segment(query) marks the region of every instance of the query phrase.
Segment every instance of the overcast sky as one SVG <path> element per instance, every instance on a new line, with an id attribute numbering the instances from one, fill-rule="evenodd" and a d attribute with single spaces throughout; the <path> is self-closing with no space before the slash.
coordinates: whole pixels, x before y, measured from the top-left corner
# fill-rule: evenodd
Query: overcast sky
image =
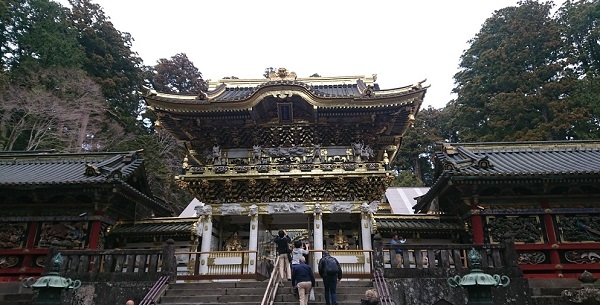
<path id="1" fill-rule="evenodd" d="M 246 0 L 233 1 L 169 0 L 94 0 L 99 4 L 118 30 L 130 33 L 134 39 L 133 48 L 147 65 L 153 65 L 161 58 L 169 58 L 178 53 L 185 53 L 207 80 L 217 80 L 227 76 L 243 78 L 261 78 L 266 67 L 284 67 L 304 78 L 316 72 L 322 76 L 377 75 L 377 81 L 382 89 L 396 88 L 427 79 L 426 85 L 431 85 L 426 94 L 424 106 L 443 107 L 452 98 L 453 76 L 458 70 L 460 55 L 470 45 L 466 42 L 478 33 L 483 23 L 496 10 L 517 4 L 518 0 L 418 0 L 414 1 L 396 0 L 383 1 L 327 0 L 280 1 Z"/>

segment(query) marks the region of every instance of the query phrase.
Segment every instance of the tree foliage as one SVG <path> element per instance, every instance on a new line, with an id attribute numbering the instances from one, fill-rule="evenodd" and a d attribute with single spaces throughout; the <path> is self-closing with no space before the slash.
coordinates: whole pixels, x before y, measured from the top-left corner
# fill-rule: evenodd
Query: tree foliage
<path id="1" fill-rule="evenodd" d="M 191 200 L 193 196 L 180 188 L 175 183 L 174 176 L 180 173 L 182 164 L 185 154 L 182 146 L 172 135 L 162 128 L 157 128 L 154 134 L 142 135 L 131 140 L 120 144 L 119 150 L 136 150 L 141 147 L 144 149 L 143 156 L 146 169 L 148 173 L 148 182 L 152 190 L 154 195 L 172 204 L 175 211 L 183 210 Z"/>
<path id="2" fill-rule="evenodd" d="M 135 52 L 131 50 L 133 39 L 130 34 L 116 29 L 98 4 L 93 4 L 90 0 L 68 0 L 72 6 L 69 18 L 72 24 L 78 31 L 78 40 L 85 51 L 86 59 L 83 68 L 101 87 L 102 91 L 110 106 L 111 113 L 130 131 L 135 131 L 138 123 L 136 118 L 140 111 L 141 99 L 139 95 L 143 81 L 142 61 Z"/>
<path id="3" fill-rule="evenodd" d="M 194 64 L 190 61 L 185 53 L 180 53 L 173 56 L 169 59 L 160 59 L 150 75 L 149 81 L 154 89 L 161 92 L 185 94 L 198 94 L 203 91 L 206 91 L 207 85 L 203 79 L 202 74 Z"/>
<path id="4" fill-rule="evenodd" d="M 420 181 L 420 185 L 433 185 L 433 170 L 431 158 L 434 152 L 434 143 L 438 142 L 443 140 L 442 133 L 444 118 L 442 110 L 429 107 L 420 111 L 416 117 L 412 127 L 404 134 L 402 143 L 398 150 L 393 166 L 402 172 L 410 172 Z"/>
<path id="5" fill-rule="evenodd" d="M 563 36 L 566 41 L 563 45 L 562 53 L 565 58 L 566 70 L 574 81 L 570 96 L 575 104 L 589 111 L 590 115 L 586 121 L 580 122 L 574 122 L 573 138 L 584 139 L 596 138 L 600 131 L 600 93 L 600 1 L 581 0 L 579 1 L 566 1 L 558 12 L 558 20 L 563 29 Z"/>
<path id="6" fill-rule="evenodd" d="M 410 171 L 406 170 L 402 170 L 404 171 L 399 171 L 397 176 L 396 177 L 390 184 L 391 187 L 421 187 L 425 186 L 424 182 Z"/>
<path id="7" fill-rule="evenodd" d="M 65 8 L 58 4 L 47 0 L 8 0 L 0 2 L 0 38 L 1 64 L 4 69 L 15 75 L 18 69 L 26 70 L 40 66 L 45 68 L 54 66 L 63 67 L 80 67 L 84 57 L 83 50 L 76 39 L 76 33 L 67 21 Z"/>
<path id="8" fill-rule="evenodd" d="M 573 81 L 564 71 L 564 61 L 559 50 L 563 45 L 561 28 L 556 20 L 550 17 L 551 3 L 541 3 L 530 1 L 519 2 L 519 6 L 505 8 L 497 11 L 486 21 L 478 34 L 470 41 L 471 45 L 462 55 L 460 64 L 461 70 L 455 75 L 457 99 L 448 105 L 453 115 L 449 125 L 460 141 L 506 141 L 529 140 L 561 140 L 573 137 L 573 122 L 585 122 L 589 120 L 589 112 L 571 99 L 568 95 L 573 88 Z"/>

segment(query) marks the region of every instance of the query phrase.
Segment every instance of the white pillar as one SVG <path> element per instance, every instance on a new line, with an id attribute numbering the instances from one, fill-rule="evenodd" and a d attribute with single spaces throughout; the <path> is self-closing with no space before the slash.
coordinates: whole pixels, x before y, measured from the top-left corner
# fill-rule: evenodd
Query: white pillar
<path id="1" fill-rule="evenodd" d="M 252 274 L 256 273 L 257 256 L 256 252 L 258 248 L 258 207 L 253 204 L 250 208 L 250 223 L 249 242 L 248 246 L 249 254 L 249 258 L 248 273 Z"/>
<path id="2" fill-rule="evenodd" d="M 361 206 L 361 226 L 362 248 L 364 250 L 372 250 L 372 245 L 371 234 L 373 230 L 373 209 L 375 212 L 377 208 L 376 204 L 370 205 L 364 202 Z M 365 259 L 365 270 L 371 271 L 370 267 L 373 256 L 367 252 L 363 252 L 366 258 L 370 257 L 370 260 Z"/>
<path id="3" fill-rule="evenodd" d="M 201 252 L 207 252 L 200 255 L 200 261 L 199 274 L 208 274 L 208 265 L 209 251 L 211 251 L 212 235 L 213 224 L 212 223 L 212 209 L 210 205 L 205 205 L 201 211 L 201 225 L 202 235 Z"/>
<path id="4" fill-rule="evenodd" d="M 372 214 L 368 213 L 362 213 L 361 222 L 362 244 L 363 251 L 364 250 L 372 250 L 371 231 L 372 233 Z"/>
<path id="5" fill-rule="evenodd" d="M 314 243 L 313 248 L 315 251 L 313 257 L 313 261 L 314 271 L 317 272 L 318 261 L 322 258 L 322 254 L 321 250 L 323 250 L 323 231 L 322 210 L 321 206 L 318 202 L 314 207 L 314 213 L 313 211 L 314 221 L 313 237 Z"/>

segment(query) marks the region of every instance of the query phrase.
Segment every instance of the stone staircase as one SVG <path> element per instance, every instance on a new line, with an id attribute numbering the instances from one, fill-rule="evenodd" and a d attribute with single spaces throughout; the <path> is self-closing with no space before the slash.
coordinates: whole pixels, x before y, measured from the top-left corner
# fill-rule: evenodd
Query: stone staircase
<path id="1" fill-rule="evenodd" d="M 163 296 L 159 299 L 157 304 L 166 305 L 195 305 L 240 304 L 260 305 L 268 282 L 266 281 L 238 281 L 236 282 L 213 282 L 177 283 L 171 284 Z M 338 296 L 338 305 L 357 305 L 367 289 L 372 288 L 372 283 L 369 279 L 359 281 L 343 281 L 338 284 L 337 294 Z M 278 288 L 277 295 L 273 305 L 298 305 L 298 298 L 294 296 L 290 282 L 284 282 L 284 286 Z M 325 304 L 324 297 L 324 290 L 322 281 L 317 280 L 317 286 L 315 290 L 316 301 L 309 301 L 309 304 Z"/>
<path id="2" fill-rule="evenodd" d="M 204 282 L 182 283 L 172 283 L 158 301 L 158 304 L 167 305 L 195 305 L 199 304 L 206 305 L 229 304 L 260 304 L 262 300 L 268 281 L 261 282 L 257 281 L 238 281 L 234 282 Z"/>
<path id="3" fill-rule="evenodd" d="M 34 294 L 33 289 L 27 288 L 22 288 L 21 283 L 9 282 L 4 283 L 0 283 L 0 305 L 31 305 L 33 301 Z"/>
<path id="4" fill-rule="evenodd" d="M 346 281 L 344 280 L 338 284 L 337 289 L 336 288 L 338 305 L 358 305 L 363 297 L 366 290 L 373 288 L 373 284 L 371 280 L 356 280 Z M 290 283 L 286 282 L 283 287 L 278 288 L 277 296 L 275 299 L 274 305 L 295 305 L 299 304 L 298 298 L 293 295 L 293 291 Z M 315 290 L 315 301 L 309 301 L 309 304 L 314 304 L 325 305 L 323 282 L 317 278 Z"/>

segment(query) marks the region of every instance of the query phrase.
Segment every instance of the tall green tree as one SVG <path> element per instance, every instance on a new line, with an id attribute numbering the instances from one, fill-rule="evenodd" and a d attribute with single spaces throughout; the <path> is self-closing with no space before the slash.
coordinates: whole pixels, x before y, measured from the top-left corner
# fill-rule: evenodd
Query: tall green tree
<path id="1" fill-rule="evenodd" d="M 131 48 L 133 39 L 129 33 L 119 31 L 113 25 L 100 6 L 88 0 L 68 0 L 71 5 L 70 19 L 73 25 L 78 31 L 78 40 L 84 49 L 86 57 L 84 69 L 101 87 L 104 95 L 109 103 L 111 112 L 129 131 L 135 131 L 139 123 L 136 118 L 140 111 L 141 99 L 138 94 L 143 83 L 142 60 Z"/>
<path id="2" fill-rule="evenodd" d="M 421 182 L 413 186 L 431 185 L 434 183 L 432 158 L 434 151 L 434 145 L 436 142 L 443 141 L 443 127 L 444 117 L 443 110 L 437 109 L 430 107 L 420 110 L 416 117 L 412 127 L 407 130 L 402 139 L 402 144 L 398 150 L 395 160 L 392 164 L 399 172 L 404 173 L 401 177 L 405 182 L 410 180 L 406 180 L 406 173 L 409 172 L 413 174 L 416 180 Z"/>
<path id="3" fill-rule="evenodd" d="M 579 76 L 587 76 L 600 77 L 600 1 L 584 0 L 575 1 L 567 0 L 559 10 L 557 18 L 560 24 L 563 28 L 564 36 L 567 43 L 563 45 L 563 52 L 568 59 L 570 69 Z"/>
<path id="4" fill-rule="evenodd" d="M 150 77 L 149 81 L 154 89 L 161 92 L 185 94 L 197 94 L 207 89 L 207 83 L 202 79 L 202 74 L 185 53 L 180 53 L 173 56 L 169 59 L 161 58 L 154 67 L 154 70 Z"/>
<path id="5" fill-rule="evenodd" d="M 566 1 L 558 12 L 558 20 L 561 24 L 566 42 L 562 46 L 562 53 L 566 59 L 566 70 L 571 76 L 574 86 L 569 96 L 576 104 L 589 110 L 590 116 L 586 122 L 574 122 L 573 138 L 586 139 L 597 138 L 600 131 L 600 88 L 600 1 L 582 0 L 579 1 Z"/>
<path id="6" fill-rule="evenodd" d="M 0 41 L 1 61 L 2 66 L 14 76 L 18 68 L 22 70 L 52 67 L 81 67 L 84 57 L 83 50 L 77 40 L 77 33 L 68 23 L 65 8 L 54 2 L 47 0 L 7 0 L 0 2 Z"/>
<path id="7" fill-rule="evenodd" d="M 562 140 L 570 137 L 573 132 L 573 122 L 585 122 L 589 116 L 588 110 L 574 103 L 568 94 L 572 87 L 572 81 L 564 72 L 564 59 L 559 52 L 563 43 L 561 28 L 556 20 L 551 17 L 550 13 L 552 6 L 551 2 L 541 3 L 530 0 L 519 2 L 519 6 L 509 7 L 496 11 L 483 25 L 479 33 L 470 41 L 471 45 L 461 56 L 460 70 L 455 76 L 457 99 L 448 105 L 453 113 L 449 126 L 459 141 L 504 141 L 527 140 Z"/>

